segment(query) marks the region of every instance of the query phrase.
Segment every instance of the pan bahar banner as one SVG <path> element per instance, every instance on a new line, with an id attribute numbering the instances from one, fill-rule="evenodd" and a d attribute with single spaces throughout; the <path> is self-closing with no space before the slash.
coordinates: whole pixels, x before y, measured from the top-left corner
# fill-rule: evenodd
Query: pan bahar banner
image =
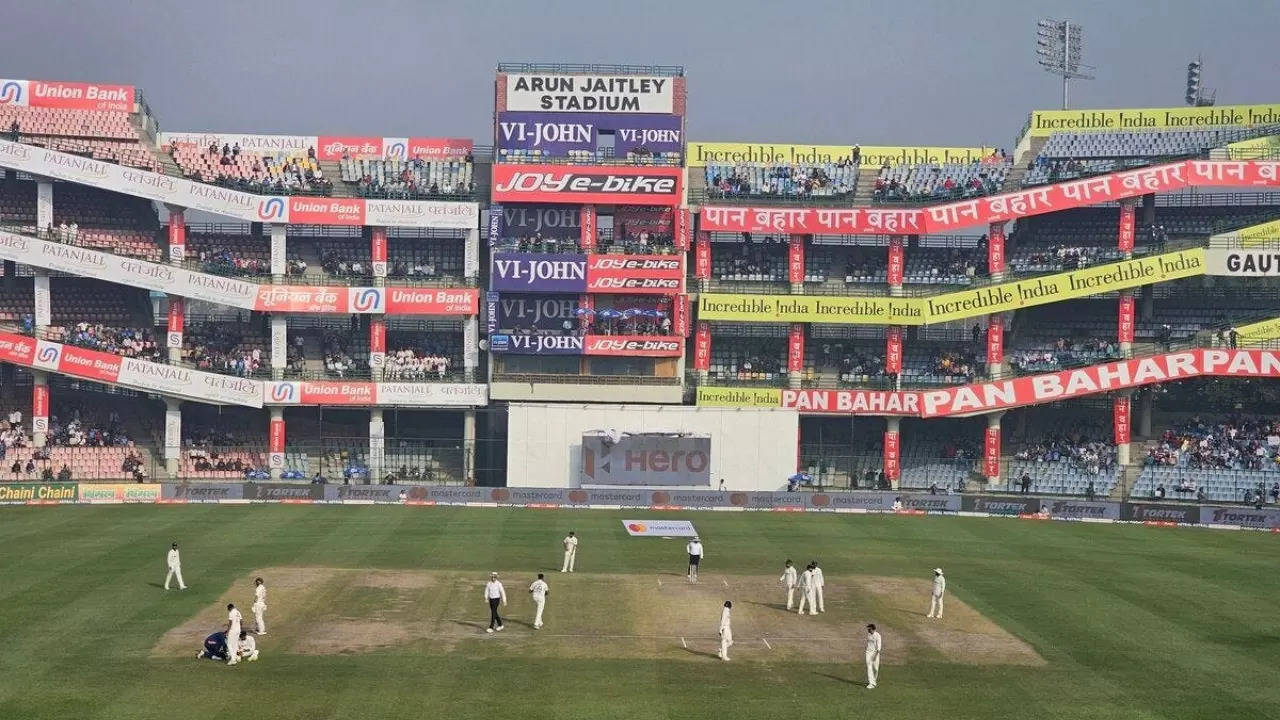
<path id="1" fill-rule="evenodd" d="M 687 166 L 698 167 L 714 164 L 760 163 L 767 164 L 830 164 L 851 158 L 855 145 L 815 145 L 768 143 L 706 142 L 689 142 L 687 153 Z M 994 148 L 988 147 L 869 146 L 857 146 L 859 150 L 859 166 L 864 167 L 881 167 L 885 165 L 932 163 L 969 163 L 978 162 L 992 154 Z"/>
<path id="2" fill-rule="evenodd" d="M 658 433 L 619 433 L 611 431 L 587 433 L 582 436 L 582 461 L 580 479 L 581 485 L 678 486 L 710 486 L 711 437 Z"/>
<path id="3" fill-rule="evenodd" d="M 699 296 L 698 319 L 703 321 L 764 322 L 896 325 L 927 325 L 1014 310 L 1204 274 L 1206 252 L 1198 247 L 1188 250 L 1107 264 L 1070 272 L 920 298 L 753 295 L 706 293 Z"/>

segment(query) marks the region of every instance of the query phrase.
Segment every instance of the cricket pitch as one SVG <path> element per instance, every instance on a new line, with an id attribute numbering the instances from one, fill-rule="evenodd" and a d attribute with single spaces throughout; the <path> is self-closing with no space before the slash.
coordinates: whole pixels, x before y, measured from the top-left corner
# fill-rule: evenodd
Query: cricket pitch
<path id="1" fill-rule="evenodd" d="M 716 632 L 723 601 L 733 600 L 734 661 L 765 662 L 861 663 L 865 623 L 875 621 L 884 637 L 884 664 L 918 661 L 984 665 L 1042 666 L 1046 663 L 1031 647 L 949 593 L 945 620 L 927 620 L 929 579 L 827 575 L 825 614 L 800 616 L 785 610 L 785 592 L 775 576 L 704 575 L 698 584 L 687 583 L 683 575 L 548 574 L 549 592 L 542 630 L 532 629 L 533 604 L 526 589 L 535 576 L 503 575 L 510 605 L 501 610 L 507 629 L 487 635 L 488 611 L 482 592 L 487 573 L 349 569 L 317 567 L 277 567 L 260 569 L 242 578 L 212 606 L 164 634 L 152 650 L 153 658 L 187 658 L 206 636 L 224 624 L 226 602 L 235 602 L 245 615 L 245 629 L 252 629 L 252 578 L 262 576 L 268 585 L 267 635 L 258 641 L 265 658 L 273 654 L 320 655 L 374 653 L 470 654 L 557 658 L 715 661 L 719 642 Z"/>

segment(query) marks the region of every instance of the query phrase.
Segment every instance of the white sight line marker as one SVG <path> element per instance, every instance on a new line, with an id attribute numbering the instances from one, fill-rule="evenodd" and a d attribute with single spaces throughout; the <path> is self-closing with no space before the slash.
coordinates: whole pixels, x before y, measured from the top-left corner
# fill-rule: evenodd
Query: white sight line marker
<path id="1" fill-rule="evenodd" d="M 687 649 L 687 645 L 684 637 L 681 637 L 682 647 L 686 649 Z"/>
<path id="2" fill-rule="evenodd" d="M 768 643 L 767 639 L 762 637 L 763 638 L 761 638 L 763 642 L 769 650 L 772 650 L 772 646 Z"/>

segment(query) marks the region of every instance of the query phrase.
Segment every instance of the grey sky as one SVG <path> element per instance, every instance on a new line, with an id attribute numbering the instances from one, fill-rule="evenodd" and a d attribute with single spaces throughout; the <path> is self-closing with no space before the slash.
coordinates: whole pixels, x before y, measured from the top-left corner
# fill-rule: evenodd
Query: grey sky
<path id="1" fill-rule="evenodd" d="M 1206 85 L 1217 89 L 1219 104 L 1280 102 L 1280 57 L 1274 51 L 1280 4 L 1277 0 L 1151 3 L 1085 2 L 937 2 L 683 0 L 497 2 L 462 0 L 447 3 L 380 0 L 214 0 L 203 2 L 94 0 L 9 3 L 0 22 L 0 77 L 109 82 L 141 86 L 165 130 L 463 137 L 490 143 L 494 71 L 499 61 L 683 64 L 689 79 L 688 138 L 698 140 L 929 145 L 1011 145 L 1029 110 L 1057 108 L 1061 84 L 1035 66 L 1034 21 L 1065 14 L 1086 27 L 1085 61 L 1100 67 L 1098 80 L 1074 83 L 1072 107 L 1160 107 L 1181 105 L 1186 63 L 1200 53 L 1206 62 Z"/>

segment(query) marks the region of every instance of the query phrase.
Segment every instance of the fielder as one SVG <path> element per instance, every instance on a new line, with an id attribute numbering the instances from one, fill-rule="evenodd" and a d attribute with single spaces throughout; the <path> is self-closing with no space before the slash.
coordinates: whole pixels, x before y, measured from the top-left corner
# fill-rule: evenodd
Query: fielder
<path id="1" fill-rule="evenodd" d="M 255 578 L 254 597 L 254 602 L 251 609 L 255 617 L 256 629 L 256 634 L 261 635 L 266 635 L 266 628 L 264 616 L 266 608 L 266 590 L 264 581 L 261 577 Z"/>
<path id="2" fill-rule="evenodd" d="M 545 581 L 543 573 L 538 573 L 537 579 L 530 585 L 529 590 L 535 605 L 536 609 L 533 627 L 540 630 L 543 624 L 542 619 L 546 597 L 549 593 L 549 589 L 548 585 Z"/>
<path id="3" fill-rule="evenodd" d="M 698 570 L 700 561 L 704 555 L 704 549 L 699 537 L 695 536 L 691 541 L 687 543 L 686 549 L 689 557 L 688 572 L 688 581 L 694 583 L 698 582 Z"/>
<path id="4" fill-rule="evenodd" d="M 728 650 L 733 644 L 731 624 L 731 613 L 732 603 L 729 601 L 725 601 L 723 608 L 719 626 L 720 646 L 718 657 L 724 661 L 729 661 Z"/>
<path id="5" fill-rule="evenodd" d="M 489 626 L 486 630 L 487 633 L 504 630 L 504 625 L 498 611 L 499 603 L 506 606 L 507 602 L 504 585 L 498 580 L 498 573 L 492 572 L 489 580 L 485 587 L 485 597 L 489 606 L 491 618 Z"/>
<path id="6" fill-rule="evenodd" d="M 229 603 L 227 607 L 228 611 L 228 616 L 226 634 L 226 653 L 228 666 L 239 663 L 239 639 L 241 635 L 242 615 L 234 604 Z"/>
<path id="7" fill-rule="evenodd" d="M 813 570 L 814 586 L 816 598 L 816 606 L 819 613 L 825 612 L 823 591 L 825 584 L 823 572 L 815 559 L 810 564 Z M 811 608 L 813 607 L 811 602 Z"/>
<path id="8" fill-rule="evenodd" d="M 218 631 L 208 636 L 203 643 L 203 649 L 197 653 L 197 659 L 207 659 L 223 661 L 227 660 L 226 635 L 225 631 Z"/>
<path id="9" fill-rule="evenodd" d="M 778 581 L 786 586 L 787 594 L 786 610 L 790 611 L 792 608 L 794 592 L 797 582 L 797 572 L 790 559 L 785 561 L 783 574 Z"/>
<path id="10" fill-rule="evenodd" d="M 241 660 L 245 660 L 250 662 L 258 660 L 259 652 L 256 647 L 256 639 L 246 631 L 242 630 L 239 635 L 238 653 Z"/>
<path id="11" fill-rule="evenodd" d="M 800 594 L 800 599 L 798 607 L 798 614 L 804 615 L 807 603 L 810 615 L 816 615 L 816 601 L 813 570 L 813 566 L 810 564 L 800 576 L 799 584 Z"/>
<path id="12" fill-rule="evenodd" d="M 181 574 L 181 563 L 178 545 L 175 541 L 172 545 L 167 555 L 167 563 L 168 571 L 164 585 L 164 590 L 169 590 L 171 580 L 176 576 L 180 591 L 187 589 Z"/>
<path id="13" fill-rule="evenodd" d="M 941 568 L 935 568 L 932 588 L 930 608 L 927 618 L 934 618 L 936 613 L 936 618 L 941 619 L 943 616 L 943 610 L 946 581 Z"/>
<path id="14" fill-rule="evenodd" d="M 570 531 L 563 541 L 564 553 L 563 563 L 561 572 L 573 572 L 576 558 L 576 552 L 579 540 L 576 536 L 574 531 Z"/>
<path id="15" fill-rule="evenodd" d="M 882 647 L 882 639 L 876 628 L 875 624 L 867 624 L 867 641 L 865 655 L 868 681 L 867 688 L 872 690 L 876 687 Z"/>

